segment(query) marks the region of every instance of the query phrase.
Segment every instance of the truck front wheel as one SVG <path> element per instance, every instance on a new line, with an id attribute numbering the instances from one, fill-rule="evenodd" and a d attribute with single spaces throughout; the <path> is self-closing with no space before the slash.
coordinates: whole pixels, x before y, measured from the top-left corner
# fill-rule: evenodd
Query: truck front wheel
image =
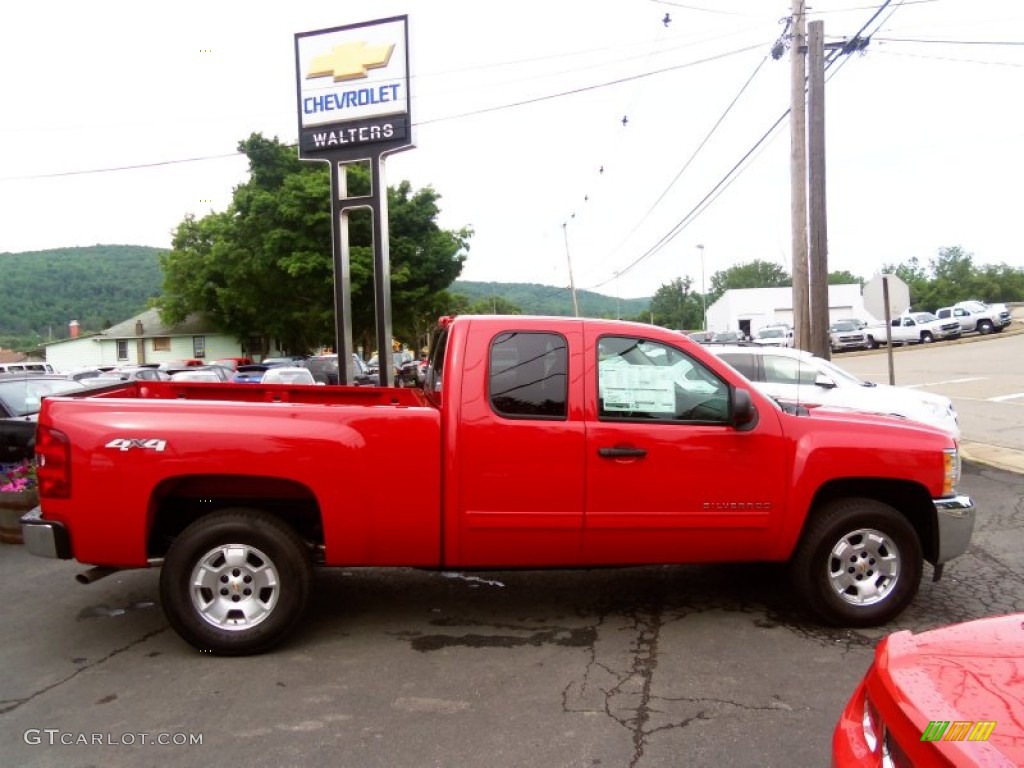
<path id="1" fill-rule="evenodd" d="M 810 609 L 828 624 L 850 627 L 874 626 L 888 622 L 904 610 L 916 594 L 922 574 L 922 555 L 920 542 L 914 528 L 896 509 L 884 503 L 866 497 L 834 500 L 817 511 L 807 525 L 789 567 L 794 587 Z"/>
<path id="2" fill-rule="evenodd" d="M 984 335 L 993 332 L 994 328 L 993 323 L 988 320 L 983 320 L 978 322 L 977 327 L 978 333 Z"/>
<path id="3" fill-rule="evenodd" d="M 160 580 L 161 601 L 168 621 L 181 637 L 201 651 L 222 655 L 244 655 L 264 652 L 284 640 L 300 619 L 308 599 L 312 578 L 312 567 L 302 542 L 293 530 L 275 517 L 257 510 L 233 509 L 216 513 L 200 519 L 185 529 L 172 544 L 166 556 Z"/>

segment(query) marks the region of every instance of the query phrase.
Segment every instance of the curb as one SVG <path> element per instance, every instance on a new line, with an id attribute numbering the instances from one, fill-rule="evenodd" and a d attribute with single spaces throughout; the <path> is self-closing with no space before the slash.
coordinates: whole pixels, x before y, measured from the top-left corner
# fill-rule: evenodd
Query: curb
<path id="1" fill-rule="evenodd" d="M 1024 452 L 1007 448 L 969 441 L 960 441 L 960 451 L 962 460 L 984 465 L 1015 473 L 1024 474 Z"/>

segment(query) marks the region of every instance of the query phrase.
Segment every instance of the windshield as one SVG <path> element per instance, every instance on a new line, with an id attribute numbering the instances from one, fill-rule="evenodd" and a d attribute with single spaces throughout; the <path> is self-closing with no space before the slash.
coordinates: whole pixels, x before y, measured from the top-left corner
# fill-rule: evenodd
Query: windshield
<path id="1" fill-rule="evenodd" d="M 759 338 L 779 338 L 783 336 L 783 329 L 773 328 L 771 329 L 762 329 L 758 334 Z"/>
<path id="2" fill-rule="evenodd" d="M 858 330 L 857 326 L 852 323 L 848 322 L 836 322 L 832 327 L 833 332 L 849 332 L 853 331 Z"/>
<path id="3" fill-rule="evenodd" d="M 58 394 L 84 389 L 84 385 L 76 381 L 68 379 L 29 379 L 11 381 L 0 383 L 0 402 L 12 416 L 25 416 L 37 413 L 40 409 L 42 396 Z"/>
<path id="4" fill-rule="evenodd" d="M 916 313 L 912 317 L 919 323 L 925 323 L 937 320 L 936 316 L 930 313 L 926 312 Z"/>

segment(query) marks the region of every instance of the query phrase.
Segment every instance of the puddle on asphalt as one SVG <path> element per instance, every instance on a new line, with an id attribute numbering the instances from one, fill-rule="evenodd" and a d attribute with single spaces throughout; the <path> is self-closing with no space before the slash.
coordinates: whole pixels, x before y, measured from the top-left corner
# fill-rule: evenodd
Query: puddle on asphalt
<path id="1" fill-rule="evenodd" d="M 77 619 L 102 618 L 107 618 L 120 616 L 130 612 L 145 610 L 156 607 L 156 603 L 152 601 L 139 601 L 122 608 L 118 607 L 112 608 L 106 605 L 93 606 L 82 609 L 78 615 Z"/>

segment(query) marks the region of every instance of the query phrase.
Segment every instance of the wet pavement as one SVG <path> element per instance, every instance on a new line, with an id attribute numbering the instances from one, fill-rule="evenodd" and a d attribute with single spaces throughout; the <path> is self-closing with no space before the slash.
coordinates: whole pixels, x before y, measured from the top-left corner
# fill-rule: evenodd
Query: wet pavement
<path id="1" fill-rule="evenodd" d="M 318 573 L 315 599 L 305 620 L 289 644 L 266 656 L 234 659 L 200 655 L 170 631 L 158 606 L 157 571 L 122 572 L 85 587 L 72 580 L 83 566 L 31 557 L 20 547 L 0 546 L 0 664 L 0 764 L 24 766 L 188 766 L 229 762 L 255 768 L 313 764 L 364 766 L 723 766 L 828 765 L 832 728 L 883 635 L 897 629 L 921 630 L 956 621 L 1024 609 L 1024 476 L 968 462 L 961 490 L 974 496 L 981 510 L 970 552 L 949 565 L 942 581 L 933 584 L 929 567 L 914 605 L 889 627 L 858 631 L 824 628 L 810 621 L 795 604 L 780 567 L 756 565 L 663 567 L 547 572 L 430 573 L 404 569 L 329 570 Z M 161 734 L 178 741 L 201 737 L 202 744 L 149 744 Z M 100 744 L 61 743 L 98 735 Z"/>

